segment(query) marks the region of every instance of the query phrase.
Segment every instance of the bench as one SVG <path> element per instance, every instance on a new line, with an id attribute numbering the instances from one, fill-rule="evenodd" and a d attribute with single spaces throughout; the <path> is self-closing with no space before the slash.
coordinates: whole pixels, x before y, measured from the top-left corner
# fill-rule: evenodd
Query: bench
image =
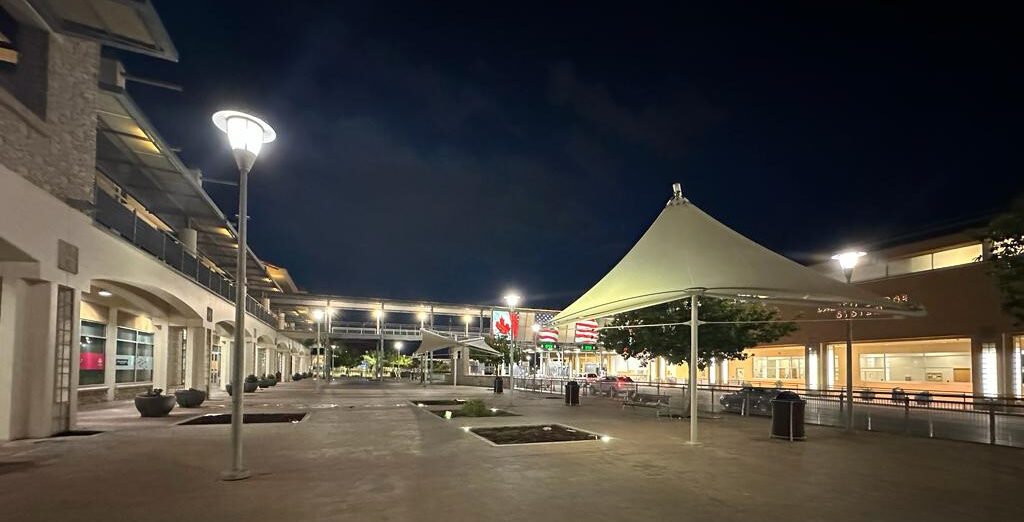
<path id="1" fill-rule="evenodd" d="M 661 416 L 663 408 L 667 411 L 670 401 L 670 397 L 666 395 L 662 395 L 642 393 L 634 393 L 627 396 L 622 405 L 623 409 L 628 406 L 634 408 L 638 407 L 655 408 L 659 417 Z"/>

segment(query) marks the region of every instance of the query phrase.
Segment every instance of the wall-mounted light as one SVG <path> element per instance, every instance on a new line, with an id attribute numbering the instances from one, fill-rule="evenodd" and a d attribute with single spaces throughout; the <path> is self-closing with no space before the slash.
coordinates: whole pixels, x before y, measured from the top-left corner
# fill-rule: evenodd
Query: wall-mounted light
<path id="1" fill-rule="evenodd" d="M 96 293 L 101 297 L 109 297 L 113 295 L 110 291 L 104 290 L 100 290 Z"/>

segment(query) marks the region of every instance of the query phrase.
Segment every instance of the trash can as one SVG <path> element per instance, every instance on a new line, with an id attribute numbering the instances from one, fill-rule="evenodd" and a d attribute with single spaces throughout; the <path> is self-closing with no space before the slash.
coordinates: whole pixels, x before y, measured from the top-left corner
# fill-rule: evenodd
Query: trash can
<path id="1" fill-rule="evenodd" d="M 502 377 L 498 376 L 499 377 L 495 377 L 494 382 L 493 389 L 494 393 L 499 394 L 503 394 L 503 381 Z"/>
<path id="2" fill-rule="evenodd" d="M 569 381 L 565 386 L 564 394 L 565 396 L 565 404 L 572 406 L 579 405 L 580 389 L 579 383 L 575 381 Z"/>
<path id="3" fill-rule="evenodd" d="M 805 439 L 804 418 L 806 401 L 801 399 L 798 394 L 788 391 L 782 391 L 771 401 L 772 411 L 771 437 L 787 439 L 791 441 Z"/>

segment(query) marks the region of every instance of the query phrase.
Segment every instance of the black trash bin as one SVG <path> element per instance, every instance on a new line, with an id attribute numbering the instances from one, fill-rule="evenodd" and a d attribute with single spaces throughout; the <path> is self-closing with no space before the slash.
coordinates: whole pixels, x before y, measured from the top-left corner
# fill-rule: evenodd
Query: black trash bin
<path id="1" fill-rule="evenodd" d="M 575 381 L 570 381 L 565 384 L 565 404 L 572 406 L 579 405 L 580 389 L 579 383 Z"/>
<path id="2" fill-rule="evenodd" d="M 503 381 L 502 377 L 498 376 L 499 377 L 495 377 L 494 382 L 493 389 L 494 393 L 499 394 L 503 394 Z"/>
<path id="3" fill-rule="evenodd" d="M 787 439 L 791 441 L 800 440 L 805 440 L 804 418 L 806 401 L 801 399 L 799 395 L 790 391 L 782 391 L 771 401 L 772 413 L 771 437 Z"/>

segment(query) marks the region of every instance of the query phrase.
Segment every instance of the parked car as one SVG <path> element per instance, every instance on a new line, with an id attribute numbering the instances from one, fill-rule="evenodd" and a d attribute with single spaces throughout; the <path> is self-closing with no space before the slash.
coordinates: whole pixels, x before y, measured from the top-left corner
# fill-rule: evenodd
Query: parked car
<path id="1" fill-rule="evenodd" d="M 633 380 L 627 376 L 621 376 L 617 377 L 611 376 L 607 376 L 596 380 L 590 384 L 592 392 L 606 395 L 609 397 L 616 397 L 621 394 L 625 394 L 634 389 Z"/>
<path id="2" fill-rule="evenodd" d="M 738 391 L 722 396 L 720 400 L 721 405 L 725 411 L 735 413 L 745 413 L 751 415 L 763 415 L 767 416 L 771 414 L 771 401 L 782 391 L 777 388 L 764 388 L 749 386 L 744 386 Z"/>
<path id="3" fill-rule="evenodd" d="M 585 374 L 581 374 L 577 379 L 577 381 L 584 385 L 587 384 L 592 384 L 600 378 L 596 373 L 587 373 Z"/>

